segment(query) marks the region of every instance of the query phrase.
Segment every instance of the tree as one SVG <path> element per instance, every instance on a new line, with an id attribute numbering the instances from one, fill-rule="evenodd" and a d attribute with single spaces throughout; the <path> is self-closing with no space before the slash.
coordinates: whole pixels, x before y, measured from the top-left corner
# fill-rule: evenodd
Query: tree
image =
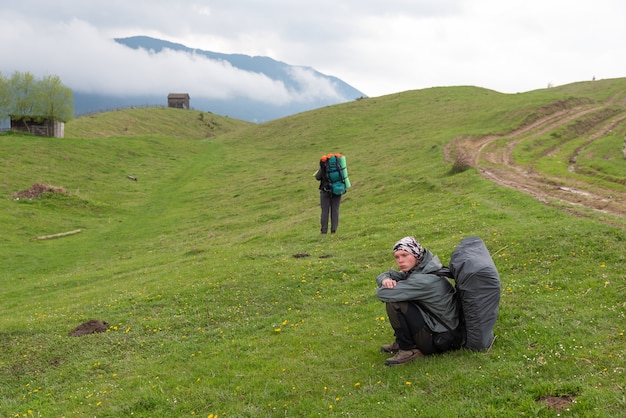
<path id="1" fill-rule="evenodd" d="M 10 116 L 18 118 L 28 118 L 35 119 L 34 111 L 36 99 L 36 84 L 34 76 L 29 72 L 23 73 L 15 71 L 8 82 L 8 96 L 9 104 L 8 108 Z"/>
<path id="2" fill-rule="evenodd" d="M 8 80 L 0 76 L 0 117 L 10 116 L 17 119 L 27 119 L 39 122 L 43 120 L 54 120 L 66 122 L 72 118 L 74 113 L 72 91 L 62 84 L 59 76 L 47 76 L 38 81 L 30 72 L 21 73 L 16 71 Z"/>
<path id="3" fill-rule="evenodd" d="M 9 112 L 9 105 L 8 82 L 4 76 L 0 72 L 0 122 L 8 118 Z"/>
<path id="4" fill-rule="evenodd" d="M 63 85 L 58 76 L 45 76 L 37 85 L 37 95 L 35 113 L 47 120 L 54 120 L 66 122 L 72 118 L 74 112 L 73 105 L 73 99 L 71 90 Z"/>

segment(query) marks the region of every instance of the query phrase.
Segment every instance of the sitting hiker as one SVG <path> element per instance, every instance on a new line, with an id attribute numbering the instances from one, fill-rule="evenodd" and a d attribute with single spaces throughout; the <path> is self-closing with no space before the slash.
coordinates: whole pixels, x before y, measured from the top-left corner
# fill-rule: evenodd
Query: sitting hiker
<path id="1" fill-rule="evenodd" d="M 454 295 L 455 289 L 448 280 L 434 273 L 443 267 L 438 257 L 423 247 L 412 237 L 404 237 L 393 246 L 394 257 L 400 271 L 392 270 L 381 274 L 376 278 L 377 286 L 377 297 L 386 304 L 386 310 L 395 335 L 395 342 L 381 346 L 381 351 L 396 354 L 385 361 L 385 365 L 401 365 L 423 356 L 442 352 L 460 347 L 462 338 L 460 333 L 458 311 Z"/>

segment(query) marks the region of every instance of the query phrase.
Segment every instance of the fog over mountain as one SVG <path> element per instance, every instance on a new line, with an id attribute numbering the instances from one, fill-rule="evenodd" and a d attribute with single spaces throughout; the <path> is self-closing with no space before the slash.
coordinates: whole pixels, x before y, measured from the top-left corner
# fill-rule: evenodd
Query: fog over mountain
<path id="1" fill-rule="evenodd" d="M 310 67 L 292 65 L 267 57 L 220 53 L 191 48 L 184 45 L 145 36 L 135 36 L 126 38 L 116 38 L 114 42 L 132 49 L 137 54 L 147 54 L 155 65 L 168 65 L 170 76 L 166 86 L 156 78 L 152 93 L 127 91 L 106 93 L 73 89 L 76 115 L 135 106 L 166 106 L 168 93 L 189 93 L 191 108 L 254 122 L 262 122 L 325 106 L 351 101 L 366 95 L 335 76 L 323 74 Z M 128 72 L 131 78 L 141 77 L 150 79 L 151 73 L 143 68 L 144 74 L 133 74 L 134 69 L 129 65 Z"/>

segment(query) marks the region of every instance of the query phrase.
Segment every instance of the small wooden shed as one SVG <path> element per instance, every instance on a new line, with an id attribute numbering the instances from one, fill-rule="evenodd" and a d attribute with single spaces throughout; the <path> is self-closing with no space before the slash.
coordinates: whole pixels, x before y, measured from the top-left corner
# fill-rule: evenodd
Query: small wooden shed
<path id="1" fill-rule="evenodd" d="M 168 107 L 184 109 L 190 109 L 190 98 L 189 94 L 185 93 L 170 93 L 168 96 Z"/>
<path id="2" fill-rule="evenodd" d="M 19 117 L 11 116 L 10 121 L 10 130 L 25 132 L 38 136 L 62 138 L 64 137 L 64 123 L 56 120 L 48 120 L 36 121 L 35 118 L 27 117 Z"/>

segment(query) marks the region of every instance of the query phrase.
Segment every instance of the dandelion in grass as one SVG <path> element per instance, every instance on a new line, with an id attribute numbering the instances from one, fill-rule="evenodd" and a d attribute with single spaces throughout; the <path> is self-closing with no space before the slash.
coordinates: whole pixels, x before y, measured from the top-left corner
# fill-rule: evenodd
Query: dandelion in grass
<path id="1" fill-rule="evenodd" d="M 357 382 L 353 385 L 356 387 L 360 387 L 361 385 L 361 383 L 359 382 Z"/>

